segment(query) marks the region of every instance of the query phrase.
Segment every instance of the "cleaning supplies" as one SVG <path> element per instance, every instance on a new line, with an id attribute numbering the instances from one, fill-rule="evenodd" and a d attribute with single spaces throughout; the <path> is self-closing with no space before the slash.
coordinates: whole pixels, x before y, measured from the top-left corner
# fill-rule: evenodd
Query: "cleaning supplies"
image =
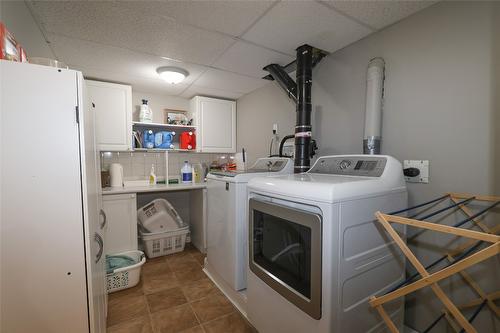
<path id="1" fill-rule="evenodd" d="M 155 185 L 156 183 L 156 177 L 157 179 L 155 172 L 154 164 L 152 164 L 152 165 L 149 178 L 149 184 L 151 185 Z"/>
<path id="2" fill-rule="evenodd" d="M 150 149 L 154 148 L 155 140 L 155 136 L 153 131 L 149 129 L 147 130 L 145 130 L 143 134 L 143 147 L 149 149 Z"/>
<path id="3" fill-rule="evenodd" d="M 169 149 L 173 149 L 174 147 L 173 143 L 172 143 L 175 132 L 164 131 L 160 131 L 155 133 L 155 143 L 154 141 L 155 148 Z"/>
<path id="4" fill-rule="evenodd" d="M 191 150 L 196 149 L 196 136 L 194 132 L 190 131 L 186 131 L 186 132 L 181 133 L 179 141 L 180 143 L 180 148 L 182 149 L 186 149 Z"/>
<path id="5" fill-rule="evenodd" d="M 184 164 L 182 168 L 181 169 L 181 177 L 182 183 L 192 183 L 192 168 L 188 161 L 184 161 Z"/>
<path id="6" fill-rule="evenodd" d="M 140 122 L 145 123 L 152 123 L 153 118 L 153 114 L 152 111 L 148 105 L 148 100 L 144 99 L 142 99 L 142 104 L 140 107 L 140 111 L 139 118 Z"/>
<path id="7" fill-rule="evenodd" d="M 202 164 L 200 163 L 194 163 L 192 167 L 192 177 L 193 183 L 200 183 L 204 180 L 204 176 L 203 173 L 204 173 Z"/>

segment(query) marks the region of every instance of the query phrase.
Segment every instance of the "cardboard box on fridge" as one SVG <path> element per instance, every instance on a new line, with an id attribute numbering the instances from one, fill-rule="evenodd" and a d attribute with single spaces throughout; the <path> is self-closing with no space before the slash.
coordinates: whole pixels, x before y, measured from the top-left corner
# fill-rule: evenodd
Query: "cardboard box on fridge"
<path id="1" fill-rule="evenodd" d="M 15 39 L 13 35 L 8 31 L 3 22 L 0 22 L 0 59 L 8 60 L 12 61 L 21 62 L 28 62 L 27 56 L 25 50 L 21 46 Z"/>

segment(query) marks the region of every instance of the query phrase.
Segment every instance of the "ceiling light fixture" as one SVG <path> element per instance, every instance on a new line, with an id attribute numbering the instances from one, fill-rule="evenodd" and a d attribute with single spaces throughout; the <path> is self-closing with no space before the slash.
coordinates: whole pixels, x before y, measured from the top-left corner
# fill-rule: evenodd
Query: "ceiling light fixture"
<path id="1" fill-rule="evenodd" d="M 187 71 L 181 68 L 175 67 L 167 66 L 165 67 L 161 67 L 157 68 L 157 72 L 162 79 L 167 82 L 171 84 L 177 84 L 183 81 L 189 74 Z"/>

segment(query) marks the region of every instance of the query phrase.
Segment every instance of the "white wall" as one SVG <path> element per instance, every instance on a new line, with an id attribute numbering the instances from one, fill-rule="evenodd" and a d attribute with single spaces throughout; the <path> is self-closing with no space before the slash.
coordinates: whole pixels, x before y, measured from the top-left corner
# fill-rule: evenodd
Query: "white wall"
<path id="1" fill-rule="evenodd" d="M 42 57 L 55 59 L 55 56 L 46 41 L 24 1 L 5 1 L 1 0 L 0 5 L 2 14 L 1 19 L 4 23 L 9 31 L 13 34 L 16 39 L 23 47 L 26 50 L 28 57 Z"/>
<path id="2" fill-rule="evenodd" d="M 138 122 L 139 118 L 139 114 L 140 106 L 142 103 L 142 99 L 148 100 L 148 104 L 153 111 L 153 122 L 160 123 L 166 123 L 166 114 L 163 109 L 168 109 L 188 111 L 189 109 L 189 100 L 184 98 L 173 96 L 152 94 L 144 92 L 133 91 L 132 97 L 133 109 L 133 120 Z"/>
<path id="3" fill-rule="evenodd" d="M 286 96 L 278 85 L 274 83 L 270 83 L 264 87 L 252 93 L 242 97 L 237 102 L 237 138 L 238 152 L 242 148 L 246 148 L 249 165 L 251 165 L 257 158 L 269 155 L 269 147 L 272 134 L 272 124 L 278 124 L 278 134 L 280 138 L 294 133 L 295 119 L 295 104 Z"/>
<path id="4" fill-rule="evenodd" d="M 500 165 L 500 130 L 499 108 L 500 102 L 498 81 L 500 77 L 499 3 L 471 2 L 442 2 L 326 57 L 313 71 L 313 135 L 318 141 L 320 155 L 362 152 L 367 64 L 372 57 L 381 56 L 386 62 L 385 101 L 383 120 L 382 153 L 392 155 L 399 159 L 430 159 L 430 184 L 408 184 L 410 204 L 421 202 L 449 191 L 495 194 L 494 183 L 498 184 L 496 194 L 500 194 L 500 176 L 495 172 Z M 295 121 L 295 106 L 287 101 L 283 91 L 272 85 L 268 85 L 238 100 L 238 147 L 245 147 L 254 155 L 266 155 L 269 145 L 269 131 L 272 121 L 277 119 L 290 128 Z M 442 306 L 427 289 L 416 298 L 408 297 L 406 322 L 417 329 L 423 329 L 439 314 Z M 439 255 L 445 241 L 441 235 L 425 233 L 412 246 L 418 257 L 426 264 Z M 497 289 L 500 278 L 500 263 L 493 258 L 474 272 L 484 288 L 490 291 Z M 478 318 L 476 324 L 480 332 L 500 331 L 500 322 L 485 309 Z M 445 283 L 447 291 L 455 296 L 464 295 L 454 281 Z M 437 331 L 446 331 L 443 324 Z M 474 297 L 474 293 L 468 293 L 466 297 Z M 458 303 L 469 300 L 463 297 Z"/>

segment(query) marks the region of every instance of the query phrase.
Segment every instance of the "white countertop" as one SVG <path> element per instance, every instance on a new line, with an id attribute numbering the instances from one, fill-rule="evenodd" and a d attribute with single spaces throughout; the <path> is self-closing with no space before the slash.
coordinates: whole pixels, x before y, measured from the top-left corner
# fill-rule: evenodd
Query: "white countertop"
<path id="1" fill-rule="evenodd" d="M 206 188 L 206 183 L 193 183 L 189 184 L 170 184 L 168 185 L 162 184 L 143 186 L 119 187 L 108 187 L 102 189 L 102 195 L 107 195 L 133 193 L 161 192 L 168 191 L 174 191 L 191 190 L 202 189 Z"/>

